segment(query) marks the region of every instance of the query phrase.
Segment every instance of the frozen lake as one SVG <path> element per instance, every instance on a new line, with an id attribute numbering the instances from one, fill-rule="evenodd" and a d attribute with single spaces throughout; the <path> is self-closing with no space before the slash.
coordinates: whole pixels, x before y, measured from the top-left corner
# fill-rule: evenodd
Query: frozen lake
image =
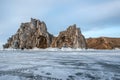
<path id="1" fill-rule="evenodd" d="M 0 50 L 0 80 L 120 80 L 120 50 L 81 50 L 71 51 L 51 50 L 28 50 L 20 51 L 22 50 Z"/>

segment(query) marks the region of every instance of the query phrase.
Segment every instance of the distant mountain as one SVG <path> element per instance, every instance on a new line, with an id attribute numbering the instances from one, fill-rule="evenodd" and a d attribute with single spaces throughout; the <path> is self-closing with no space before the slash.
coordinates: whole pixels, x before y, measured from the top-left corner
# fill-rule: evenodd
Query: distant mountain
<path id="1" fill-rule="evenodd" d="M 86 39 L 87 44 L 87 48 L 98 49 L 111 49 L 120 48 L 120 38 L 116 38 L 104 37 L 100 37 L 98 38 L 90 38 Z"/>

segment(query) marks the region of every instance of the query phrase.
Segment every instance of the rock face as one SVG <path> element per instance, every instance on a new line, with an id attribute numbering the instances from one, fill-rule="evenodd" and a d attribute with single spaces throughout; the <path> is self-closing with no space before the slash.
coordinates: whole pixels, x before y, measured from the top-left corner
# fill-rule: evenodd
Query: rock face
<path id="1" fill-rule="evenodd" d="M 78 48 L 86 48 L 86 42 L 84 37 L 81 33 L 80 29 L 75 27 L 77 26 L 76 25 L 70 26 L 69 27 L 66 31 L 60 32 L 59 36 L 57 37 L 55 37 L 48 32 L 47 31 L 46 25 L 45 23 L 40 21 L 36 19 L 32 19 L 31 17 L 31 21 L 26 23 L 22 23 L 16 34 L 9 38 L 7 43 L 4 45 L 2 46 L 5 48 L 9 48 L 22 49 L 26 48 L 24 49 L 31 49 L 35 47 L 40 48 L 46 48 L 50 47 L 59 48 L 65 47 Z"/>
<path id="2" fill-rule="evenodd" d="M 55 37 L 51 45 L 51 47 L 55 47 L 56 49 L 56 47 L 60 48 L 64 47 L 77 48 L 88 48 L 86 46 L 86 42 L 84 37 L 81 33 L 80 28 L 77 28 L 76 25 L 71 25 L 73 26 L 69 26 L 66 31 L 63 31 L 59 33 L 58 37 Z"/>
<path id="3" fill-rule="evenodd" d="M 99 38 L 90 38 L 86 39 L 87 45 L 88 48 L 97 49 L 111 49 L 120 48 L 120 38 L 111 38 L 105 37 L 101 37 Z"/>
<path id="4" fill-rule="evenodd" d="M 9 38 L 7 43 L 4 45 L 3 46 L 4 48 L 8 48 L 12 47 L 10 48 L 21 49 L 25 49 L 23 48 L 30 49 L 35 47 L 40 48 L 45 48 L 50 47 L 51 42 L 52 44 L 53 35 L 51 35 L 51 34 L 47 32 L 46 24 L 45 23 L 35 19 L 33 19 L 31 17 L 31 21 L 26 23 L 22 23 L 16 34 Z"/>

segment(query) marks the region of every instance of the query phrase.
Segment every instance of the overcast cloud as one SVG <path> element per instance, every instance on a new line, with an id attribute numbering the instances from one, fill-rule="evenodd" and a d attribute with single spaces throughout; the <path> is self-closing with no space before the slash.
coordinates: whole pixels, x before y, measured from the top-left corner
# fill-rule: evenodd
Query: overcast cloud
<path id="1" fill-rule="evenodd" d="M 80 27 L 85 37 L 97 37 L 101 36 L 116 37 L 120 37 L 120 0 L 0 0 L 0 37 L 0 41 L 6 41 L 6 39 L 16 32 L 22 22 L 29 22 L 31 17 L 39 19 L 43 21 L 47 24 L 48 31 L 53 34 L 56 35 L 57 35 L 59 31 L 66 29 L 69 25 L 76 24 L 77 24 L 78 27 Z"/>

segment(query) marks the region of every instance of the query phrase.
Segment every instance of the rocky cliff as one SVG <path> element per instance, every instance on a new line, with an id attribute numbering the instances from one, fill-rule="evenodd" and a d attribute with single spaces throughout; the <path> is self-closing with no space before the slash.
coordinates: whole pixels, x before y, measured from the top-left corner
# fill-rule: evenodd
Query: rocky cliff
<path id="1" fill-rule="evenodd" d="M 27 49 L 31 49 L 35 47 L 40 48 L 45 48 L 50 47 L 51 42 L 52 44 L 53 35 L 51 35 L 51 34 L 47 32 L 46 24 L 45 23 L 40 21 L 36 19 L 32 19 L 31 17 L 31 21 L 26 23 L 22 23 L 16 34 L 9 38 L 7 43 L 4 45 L 3 46 L 4 48 L 8 48 L 12 47 L 10 48 L 22 49 L 26 48 Z"/>
<path id="2" fill-rule="evenodd" d="M 105 37 L 101 37 L 99 38 L 90 38 L 86 39 L 87 45 L 88 48 L 95 49 L 111 49 L 120 48 L 120 38 L 111 38 Z"/>
<path id="3" fill-rule="evenodd" d="M 64 47 L 79 48 L 86 48 L 86 42 L 84 37 L 81 33 L 80 29 L 75 26 L 77 25 L 69 26 L 66 31 L 64 31 L 60 32 L 59 36 L 57 37 L 55 37 L 48 32 L 47 29 L 46 25 L 45 23 L 40 21 L 41 20 L 33 19 L 31 17 L 31 21 L 26 23 L 22 23 L 16 34 L 9 38 L 6 44 L 2 46 L 5 48 L 9 48 L 22 49 L 26 48 L 24 49 L 31 49 L 35 47 L 40 48 L 46 48 L 50 47 L 59 48 Z"/>
<path id="4" fill-rule="evenodd" d="M 56 47 L 60 48 L 64 47 L 77 48 L 88 48 L 86 47 L 86 43 L 85 39 L 80 30 L 80 28 L 77 28 L 76 25 L 71 25 L 73 26 L 70 26 L 67 28 L 68 29 L 59 33 L 58 37 L 54 38 L 53 43 L 52 41 L 51 47 Z"/>

